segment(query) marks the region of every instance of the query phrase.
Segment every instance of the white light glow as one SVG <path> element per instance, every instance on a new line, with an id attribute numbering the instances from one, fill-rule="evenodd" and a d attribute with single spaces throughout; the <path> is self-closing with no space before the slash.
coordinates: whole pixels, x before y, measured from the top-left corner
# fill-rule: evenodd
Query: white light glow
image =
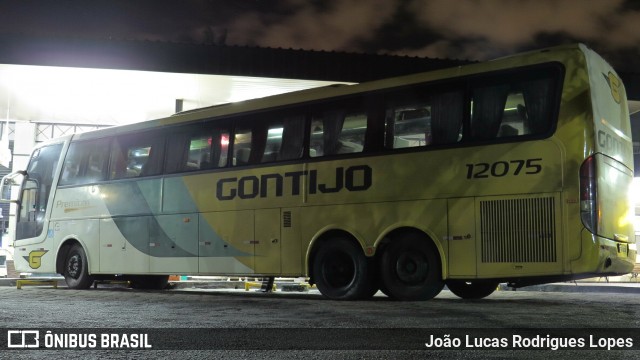
<path id="1" fill-rule="evenodd" d="M 183 99 L 183 110 L 261 97 L 331 84 L 334 82 L 230 76 L 167 73 L 121 70 L 12 65 L 0 65 L 0 114 L 12 120 L 58 123 L 97 124 L 103 125 L 124 124 L 170 116 L 175 110 L 175 99 Z"/>

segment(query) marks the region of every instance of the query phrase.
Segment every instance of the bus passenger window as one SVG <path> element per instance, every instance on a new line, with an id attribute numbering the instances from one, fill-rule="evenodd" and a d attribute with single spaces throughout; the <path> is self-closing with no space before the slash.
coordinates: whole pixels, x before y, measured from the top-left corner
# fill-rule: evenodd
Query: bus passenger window
<path id="1" fill-rule="evenodd" d="M 462 91 L 452 91 L 432 95 L 421 101 L 392 106 L 387 109 L 386 126 L 385 147 L 393 149 L 426 146 L 434 144 L 448 144 L 455 143 L 461 140 L 463 119 L 464 97 Z"/>
<path id="2" fill-rule="evenodd" d="M 218 168 L 226 166 L 228 154 L 229 136 L 229 132 L 224 129 L 208 129 L 197 126 L 188 132 L 172 134 L 171 139 L 168 144 L 165 171 L 169 173 L 188 172 Z"/>
<path id="3" fill-rule="evenodd" d="M 522 92 L 518 91 L 517 92 L 511 91 L 508 95 L 502 118 L 501 124 L 497 133 L 497 137 L 503 138 L 524 135 L 530 134 L 526 120 L 527 119 L 526 108 L 524 105 L 524 101 Z"/>
<path id="4" fill-rule="evenodd" d="M 472 112 L 470 128 L 470 135 L 475 140 L 486 140 L 495 138 L 497 136 L 502 120 L 504 110 L 509 92 L 509 84 L 499 84 L 501 85 L 480 87 L 473 90 L 472 108 Z"/>
<path id="5" fill-rule="evenodd" d="M 104 180 L 108 163 L 108 151 L 104 151 L 108 149 L 108 143 L 106 140 L 91 144 L 94 145 L 88 153 L 86 167 L 84 171 L 84 176 L 82 180 L 83 183 L 89 183 Z"/>
<path id="6" fill-rule="evenodd" d="M 416 147 L 429 145 L 432 141 L 431 126 L 431 113 L 430 106 L 425 104 L 417 104 L 393 108 L 387 111 L 387 123 L 386 127 L 390 134 L 386 140 L 386 147 L 395 149 L 400 148 Z"/>
<path id="7" fill-rule="evenodd" d="M 325 113 L 320 117 L 313 117 L 311 125 L 311 133 L 310 156 L 315 157 L 339 154 L 356 153 L 362 152 L 364 148 L 367 123 L 367 117 L 365 113 L 350 113 L 348 114 L 343 111 L 331 111 Z"/>
<path id="8" fill-rule="evenodd" d="M 284 119 L 282 137 L 282 141 L 277 160 L 289 160 L 302 158 L 303 153 L 304 143 L 305 121 L 304 115 L 300 115 L 296 116 L 292 116 Z"/>
<path id="9" fill-rule="evenodd" d="M 553 91 L 553 79 L 544 77 L 539 79 L 508 83 L 485 87 L 478 87 L 473 90 L 471 125 L 470 135 L 475 140 L 484 140 L 542 134 L 550 129 L 550 115 Z"/>
<path id="10" fill-rule="evenodd" d="M 304 131 L 304 116 L 293 116 L 286 118 L 281 122 L 269 125 L 267 133 L 267 139 L 264 153 L 261 162 L 266 162 L 290 160 L 301 158 L 303 149 Z"/>
<path id="11" fill-rule="evenodd" d="M 281 148 L 284 129 L 281 124 L 276 124 L 268 126 L 267 135 L 267 140 L 263 154 L 261 160 L 262 163 L 264 163 L 276 161 Z"/>
<path id="12" fill-rule="evenodd" d="M 162 169 L 162 138 L 158 137 L 138 136 L 132 136 L 132 137 L 116 139 L 112 150 L 111 163 L 111 179 L 118 179 L 157 175 L 161 173 Z"/>
<path id="13" fill-rule="evenodd" d="M 252 139 L 252 133 L 251 129 L 246 129 L 238 128 L 235 133 L 233 147 L 233 166 L 240 166 L 249 164 L 250 160 Z"/>
<path id="14" fill-rule="evenodd" d="M 212 137 L 208 135 L 197 135 L 190 138 L 188 146 L 187 155 L 182 170 L 185 171 L 193 171 L 205 169 L 210 167 Z"/>
<path id="15" fill-rule="evenodd" d="M 190 140 L 187 158 L 183 169 L 184 171 L 203 170 L 214 168 L 225 167 L 227 158 L 229 139 L 229 133 L 226 131 L 215 130 L 212 135 L 197 135 L 191 138 Z"/>
<path id="16" fill-rule="evenodd" d="M 128 178 L 131 177 L 137 177 L 142 175 L 150 156 L 151 152 L 151 146 L 147 146 L 145 147 L 135 147 L 127 149 L 126 152 L 127 156 L 126 161 L 126 173 L 124 177 Z"/>

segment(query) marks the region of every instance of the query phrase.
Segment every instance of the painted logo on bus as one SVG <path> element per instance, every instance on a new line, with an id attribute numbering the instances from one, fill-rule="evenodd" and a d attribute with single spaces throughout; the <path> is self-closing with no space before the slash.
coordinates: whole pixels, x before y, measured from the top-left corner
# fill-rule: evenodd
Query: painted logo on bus
<path id="1" fill-rule="evenodd" d="M 615 102 L 619 104 L 621 101 L 621 97 L 620 90 L 621 82 L 617 76 L 611 72 L 607 73 L 609 74 L 603 74 L 611 90 L 611 93 L 613 98 Z"/>
<path id="2" fill-rule="evenodd" d="M 232 177 L 220 179 L 217 183 L 216 194 L 217 199 L 223 201 L 233 200 L 237 198 L 243 199 L 266 198 L 270 196 L 281 197 L 285 194 L 295 196 L 301 195 L 302 189 L 306 184 L 307 195 L 324 194 L 346 191 L 352 192 L 368 190 L 372 185 L 372 168 L 367 165 L 358 165 L 349 167 L 339 167 L 335 169 L 335 173 L 330 175 L 320 174 L 315 170 L 288 172 L 282 174 L 278 173 L 266 174 L 258 176 L 251 175 L 242 177 Z M 323 181 L 329 177 L 328 181 Z"/>
<path id="3" fill-rule="evenodd" d="M 28 256 L 24 256 L 23 258 L 28 262 L 30 268 L 35 269 L 37 269 L 41 267 L 41 258 L 49 251 L 47 250 L 34 250 L 30 252 Z"/>

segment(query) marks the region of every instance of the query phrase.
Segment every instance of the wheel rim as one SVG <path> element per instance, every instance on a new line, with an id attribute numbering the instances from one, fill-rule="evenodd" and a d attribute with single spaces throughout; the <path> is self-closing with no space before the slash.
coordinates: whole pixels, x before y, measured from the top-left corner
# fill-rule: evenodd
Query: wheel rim
<path id="1" fill-rule="evenodd" d="M 82 266 L 82 260 L 80 256 L 77 254 L 75 254 L 69 258 L 67 262 L 67 273 L 70 277 L 74 279 L 78 279 L 79 278 Z"/>
<path id="2" fill-rule="evenodd" d="M 400 254 L 397 259 L 395 268 L 398 279 L 407 284 L 417 284 L 422 282 L 426 279 L 429 272 L 429 267 L 428 262 L 422 254 L 412 253 L 407 251 Z"/>
<path id="3" fill-rule="evenodd" d="M 332 253 L 328 260 L 323 263 L 322 270 L 323 276 L 327 284 L 334 288 L 339 288 L 350 285 L 355 275 L 355 264 L 349 255 L 344 253 Z"/>

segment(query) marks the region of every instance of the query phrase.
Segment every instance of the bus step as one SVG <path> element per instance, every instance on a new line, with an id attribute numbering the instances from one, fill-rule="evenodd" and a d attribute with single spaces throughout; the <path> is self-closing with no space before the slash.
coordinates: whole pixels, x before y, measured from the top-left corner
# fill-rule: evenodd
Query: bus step
<path id="1" fill-rule="evenodd" d="M 23 285 L 50 285 L 54 287 L 55 288 L 57 288 L 58 282 L 57 280 L 51 280 L 37 279 L 39 280 L 31 279 L 18 279 L 20 280 L 16 280 L 16 287 L 17 289 L 21 289 Z"/>
<path id="2" fill-rule="evenodd" d="M 276 286 L 274 283 L 274 277 L 269 277 L 265 279 L 261 282 L 263 283 L 246 281 L 245 284 L 245 291 L 248 291 L 250 288 L 255 287 L 260 287 L 260 291 L 265 292 L 271 292 L 276 291 Z"/>

